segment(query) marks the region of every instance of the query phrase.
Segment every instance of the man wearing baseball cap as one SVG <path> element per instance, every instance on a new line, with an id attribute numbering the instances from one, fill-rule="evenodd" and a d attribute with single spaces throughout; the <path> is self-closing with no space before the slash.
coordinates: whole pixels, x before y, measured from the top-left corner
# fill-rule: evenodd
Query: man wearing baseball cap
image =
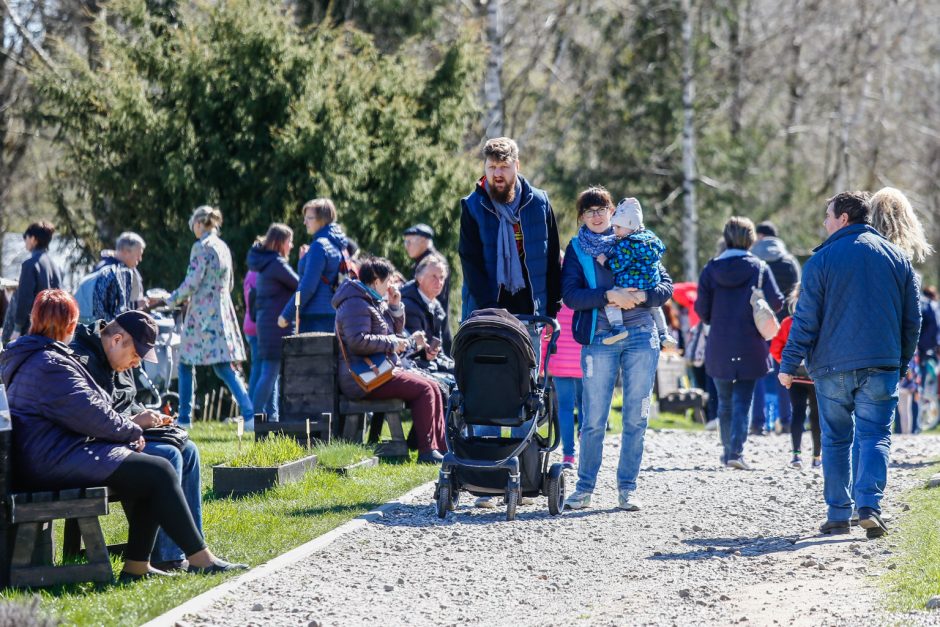
<path id="1" fill-rule="evenodd" d="M 411 279 L 416 279 L 417 266 L 427 257 L 434 254 L 441 254 L 435 249 L 433 241 L 435 233 L 432 227 L 423 223 L 418 223 L 403 231 L 405 251 L 414 263 Z M 450 276 L 445 279 L 443 290 L 436 298 L 444 310 L 445 316 L 443 323 L 443 333 L 442 337 L 444 353 L 449 355 L 452 339 L 449 323 L 449 308 Z"/>
<path id="2" fill-rule="evenodd" d="M 172 418 L 145 407 L 137 400 L 137 390 L 131 370 L 145 361 L 154 363 L 158 361 L 154 348 L 157 338 L 157 325 L 150 315 L 141 311 L 132 310 L 119 314 L 111 323 L 100 320 L 88 325 L 78 325 L 70 347 L 95 381 L 110 397 L 113 409 L 142 427 L 147 442 L 143 452 L 167 459 L 174 468 L 197 529 L 202 534 L 200 462 L 198 449 L 192 441 L 187 439 L 181 450 L 172 444 L 148 440 L 147 430 L 172 423 Z M 152 565 L 159 570 L 174 570 L 185 569 L 187 565 L 183 552 L 161 528 L 151 558 Z"/>

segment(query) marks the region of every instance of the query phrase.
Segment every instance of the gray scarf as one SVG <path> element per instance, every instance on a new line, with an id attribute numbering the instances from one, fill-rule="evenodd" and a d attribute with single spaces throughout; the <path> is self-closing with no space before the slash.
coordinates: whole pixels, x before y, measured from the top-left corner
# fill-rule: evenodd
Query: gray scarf
<path id="1" fill-rule="evenodd" d="M 499 218 L 499 226 L 497 238 L 497 284 L 504 286 L 512 295 L 525 288 L 525 283 L 515 238 L 513 225 L 519 223 L 520 219 L 521 191 L 521 183 L 517 177 L 515 188 L 514 199 L 506 205 L 494 199 L 487 188 L 487 192 Z"/>

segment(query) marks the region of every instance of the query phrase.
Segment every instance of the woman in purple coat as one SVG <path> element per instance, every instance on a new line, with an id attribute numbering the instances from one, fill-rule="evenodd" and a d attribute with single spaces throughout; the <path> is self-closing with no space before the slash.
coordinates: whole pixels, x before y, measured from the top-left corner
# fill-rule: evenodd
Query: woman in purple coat
<path id="1" fill-rule="evenodd" d="M 363 262 L 359 269 L 359 280 L 351 280 L 341 283 L 331 302 L 336 310 L 336 334 L 346 354 L 340 354 L 338 367 L 340 388 L 344 395 L 354 399 L 402 399 L 411 411 L 417 438 L 420 462 L 440 463 L 446 450 L 444 431 L 444 404 L 440 387 L 431 379 L 398 367 L 400 354 L 410 347 L 410 340 L 400 335 L 404 328 L 405 314 L 400 292 L 391 283 L 396 268 L 387 260 L 382 258 L 373 258 Z M 393 378 L 367 393 L 354 379 L 347 361 L 382 355 L 396 365 Z"/>
<path id="2" fill-rule="evenodd" d="M 291 300 L 298 286 L 298 277 L 288 263 L 288 257 L 293 246 L 293 230 L 285 224 L 274 223 L 269 228 L 263 240 L 252 247 L 248 254 L 248 269 L 258 273 L 255 294 L 254 308 L 257 338 L 257 363 L 252 366 L 260 370 L 252 397 L 252 405 L 256 411 L 264 411 L 272 423 L 279 420 L 278 398 L 278 385 L 281 357 L 282 338 L 290 333 L 290 329 L 281 328 L 278 324 L 278 317 L 287 302 Z"/>
<path id="3" fill-rule="evenodd" d="M 783 307 L 783 297 L 768 266 L 748 251 L 757 239 L 753 222 L 748 218 L 732 216 L 724 226 L 723 237 L 726 250 L 707 264 L 700 276 L 694 310 L 710 328 L 705 357 L 706 373 L 714 379 L 718 392 L 718 414 L 723 450 L 722 463 L 735 469 L 749 469 L 742 456 L 748 428 L 748 416 L 754 393 L 755 383 L 770 371 L 769 346 L 757 330 L 750 301 L 752 290 L 763 275 L 762 287 L 768 303 L 775 312 Z"/>
<path id="4" fill-rule="evenodd" d="M 75 331 L 80 311 L 74 298 L 64 290 L 52 289 L 39 292 L 32 309 L 30 333 L 12 342 L 0 356 L 0 374 L 7 390 L 13 429 L 14 489 L 55 490 L 103 485 L 119 490 L 129 524 L 125 564 L 118 581 L 125 582 L 168 573 L 150 567 L 149 559 L 160 527 L 186 553 L 190 572 L 211 573 L 247 568 L 243 565 L 229 563 L 213 555 L 195 525 L 172 467 L 166 459 L 138 452 L 144 449 L 143 429 L 157 426 L 163 421 L 158 413 L 147 410 L 127 420 L 112 409 L 110 397 L 98 386 L 67 345 Z M 153 346 L 135 342 L 138 362 Z"/>

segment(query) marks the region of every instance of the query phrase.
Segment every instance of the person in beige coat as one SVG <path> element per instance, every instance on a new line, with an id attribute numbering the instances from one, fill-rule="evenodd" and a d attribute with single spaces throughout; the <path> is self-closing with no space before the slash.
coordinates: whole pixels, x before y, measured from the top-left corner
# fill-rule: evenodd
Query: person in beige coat
<path id="1" fill-rule="evenodd" d="M 242 377 L 232 366 L 232 362 L 245 361 L 245 351 L 238 320 L 230 294 L 234 286 L 233 268 L 230 250 L 218 235 L 223 216 L 217 208 L 202 206 L 194 211 L 189 223 L 197 240 L 191 249 L 189 265 L 185 279 L 166 301 L 169 306 L 178 306 L 188 300 L 189 306 L 185 316 L 180 347 L 179 382 L 180 403 L 179 424 L 187 428 L 190 424 L 194 391 L 193 380 L 194 365 L 209 365 L 229 389 L 239 406 L 245 421 L 245 430 L 253 430 L 253 408 Z"/>

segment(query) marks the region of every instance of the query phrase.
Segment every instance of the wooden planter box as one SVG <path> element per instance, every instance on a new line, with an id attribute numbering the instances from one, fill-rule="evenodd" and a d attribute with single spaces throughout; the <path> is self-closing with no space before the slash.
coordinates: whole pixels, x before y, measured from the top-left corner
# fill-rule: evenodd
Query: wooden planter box
<path id="1" fill-rule="evenodd" d="M 213 466 L 213 489 L 216 494 L 224 496 L 235 495 L 242 495 L 260 492 L 276 486 L 291 483 L 300 479 L 309 470 L 313 469 L 317 463 L 317 458 L 314 454 L 309 456 L 274 467 L 231 467 L 225 464 Z"/>
<path id="2" fill-rule="evenodd" d="M 327 470 L 345 476 L 358 469 L 373 467 L 378 465 L 379 459 L 377 456 L 373 456 L 343 467 L 333 467 L 321 466 L 321 469 Z"/>

